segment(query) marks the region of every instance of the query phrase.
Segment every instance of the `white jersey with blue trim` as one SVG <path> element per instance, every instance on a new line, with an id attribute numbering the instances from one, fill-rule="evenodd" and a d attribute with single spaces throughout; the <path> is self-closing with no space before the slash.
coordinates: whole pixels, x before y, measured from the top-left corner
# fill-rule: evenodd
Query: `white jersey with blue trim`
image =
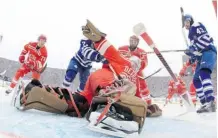
<path id="1" fill-rule="evenodd" d="M 205 27 L 202 23 L 198 22 L 196 23 L 195 23 L 191 26 L 189 30 L 189 34 L 188 36 L 190 40 L 191 44 L 191 46 L 195 47 L 196 51 L 200 53 L 201 53 L 206 50 L 213 49 L 215 48 L 213 43 L 213 39 L 208 33 Z"/>
<path id="2" fill-rule="evenodd" d="M 99 52 L 93 49 L 93 44 L 91 40 L 83 39 L 80 42 L 80 48 L 79 50 L 74 57 L 81 65 L 81 66 L 86 67 L 91 67 L 91 64 L 94 60 L 95 62 L 99 62 L 101 61 L 101 57 L 102 57 Z"/>

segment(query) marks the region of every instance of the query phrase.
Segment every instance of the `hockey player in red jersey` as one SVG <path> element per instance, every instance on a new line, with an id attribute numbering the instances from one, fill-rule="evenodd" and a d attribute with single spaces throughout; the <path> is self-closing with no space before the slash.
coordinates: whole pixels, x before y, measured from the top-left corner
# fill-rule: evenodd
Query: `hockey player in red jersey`
<path id="1" fill-rule="evenodd" d="M 32 72 L 32 78 L 35 79 L 39 79 L 40 77 L 40 70 L 44 68 L 43 67 L 47 58 L 47 50 L 45 46 L 46 41 L 47 39 L 44 35 L 40 35 L 38 38 L 38 42 L 31 42 L 25 45 L 19 57 L 19 62 L 21 63 L 21 67 L 19 68 L 15 74 L 14 78 L 13 78 L 11 83 L 9 87 L 6 91 L 7 94 L 11 93 L 13 89 L 16 85 L 20 78 L 21 78 L 25 75 L 30 72 Z"/>
<path id="2" fill-rule="evenodd" d="M 181 77 L 185 76 L 185 73 L 188 67 L 191 67 L 193 74 L 195 70 L 197 64 L 195 60 L 191 59 L 187 60 L 189 61 L 186 61 L 181 70 L 179 74 L 180 74 Z M 193 81 L 191 81 L 189 85 L 189 91 L 194 105 L 196 105 L 197 100 L 196 97 L 196 90 L 194 86 Z"/>
<path id="3" fill-rule="evenodd" d="M 185 71 L 186 73 L 187 68 L 191 66 L 192 68 L 192 72 L 194 72 L 196 67 L 196 62 L 192 62 L 192 60 L 189 60 L 186 62 L 185 63 L 180 71 L 179 76 L 181 77 L 185 76 Z M 174 85 L 174 81 L 170 81 L 168 85 L 168 96 L 167 96 L 165 105 L 167 104 L 176 92 L 177 90 Z M 191 81 L 189 85 L 189 93 L 190 93 L 193 104 L 196 105 L 197 100 L 196 97 L 196 92 L 193 82 Z M 180 103 L 182 106 L 182 101 L 180 98 Z"/>
<path id="4" fill-rule="evenodd" d="M 184 91 L 185 93 L 186 89 L 185 83 L 181 78 L 181 77 L 176 78 L 178 79 L 180 85 L 178 88 L 178 84 L 177 86 L 174 80 L 170 80 L 168 86 L 168 94 L 166 98 L 166 101 L 164 105 L 165 107 L 167 103 L 168 105 L 168 103 L 175 93 L 176 94 L 179 96 L 183 94 Z M 182 100 L 180 98 L 180 104 L 182 104 Z"/>
<path id="5" fill-rule="evenodd" d="M 131 56 L 135 56 L 139 58 L 141 61 L 141 66 L 137 75 L 139 76 L 143 76 L 143 70 L 148 64 L 147 53 L 142 49 L 138 47 L 139 42 L 139 38 L 136 36 L 134 35 L 129 38 L 129 45 L 119 47 L 119 51 L 124 58 L 130 58 Z M 137 90 L 136 95 L 139 97 L 143 98 L 147 103 L 147 104 L 151 104 L 151 101 L 150 92 L 148 88 L 147 84 L 145 80 L 140 78 L 141 77 L 137 77 Z"/>

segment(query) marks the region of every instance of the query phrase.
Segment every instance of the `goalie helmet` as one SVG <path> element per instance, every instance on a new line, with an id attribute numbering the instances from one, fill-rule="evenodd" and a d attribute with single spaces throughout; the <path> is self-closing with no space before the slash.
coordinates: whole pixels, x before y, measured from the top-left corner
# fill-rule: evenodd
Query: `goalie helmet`
<path id="1" fill-rule="evenodd" d="M 184 22 L 187 21 L 191 22 L 190 23 L 191 26 L 194 22 L 194 20 L 192 16 L 188 14 L 187 13 L 184 17 Z"/>

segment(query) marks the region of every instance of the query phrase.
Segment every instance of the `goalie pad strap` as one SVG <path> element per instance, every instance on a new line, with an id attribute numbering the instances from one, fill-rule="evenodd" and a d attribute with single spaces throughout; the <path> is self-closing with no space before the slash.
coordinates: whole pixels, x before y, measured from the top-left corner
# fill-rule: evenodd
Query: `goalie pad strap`
<path id="1" fill-rule="evenodd" d="M 47 87 L 51 90 L 50 92 L 58 98 L 60 98 L 60 95 L 56 93 L 52 87 L 48 85 Z"/>
<path id="2" fill-rule="evenodd" d="M 97 121 L 95 125 L 97 125 L 101 122 L 103 118 L 107 113 L 112 104 L 116 102 L 120 99 L 121 93 L 120 91 L 115 97 L 111 99 L 110 97 L 107 98 L 108 102 L 108 103 L 101 114 L 100 115 L 97 119 Z"/>
<path id="3" fill-rule="evenodd" d="M 80 112 L 76 104 L 75 103 L 74 99 L 70 91 L 67 92 L 69 93 L 72 104 L 73 105 L 76 112 L 79 118 L 81 118 L 82 117 Z"/>

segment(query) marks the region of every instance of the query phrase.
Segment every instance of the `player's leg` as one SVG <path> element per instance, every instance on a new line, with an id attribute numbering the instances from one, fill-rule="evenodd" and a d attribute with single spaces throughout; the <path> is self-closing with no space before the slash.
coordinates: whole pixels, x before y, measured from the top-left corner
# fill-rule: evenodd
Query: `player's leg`
<path id="1" fill-rule="evenodd" d="M 89 76 L 90 76 L 90 68 L 82 68 L 80 69 L 79 70 L 79 74 L 80 84 L 78 88 L 77 89 L 78 92 L 80 92 L 84 90 L 85 86 Z"/>
<path id="2" fill-rule="evenodd" d="M 34 79 L 39 80 L 40 78 L 40 73 L 35 72 L 34 70 L 32 73 L 32 79 Z"/>
<path id="3" fill-rule="evenodd" d="M 150 92 L 147 85 L 146 81 L 144 79 L 140 79 L 139 77 L 139 85 L 140 83 L 139 87 L 141 96 L 147 103 L 149 106 L 151 103 L 151 101 Z"/>
<path id="4" fill-rule="evenodd" d="M 203 91 L 203 86 L 200 79 L 200 63 L 197 64 L 197 65 L 193 79 L 193 83 L 195 88 L 196 88 L 196 92 L 198 99 L 199 97 L 200 102 L 202 105 L 203 106 L 206 102 L 206 98 Z"/>
<path id="5" fill-rule="evenodd" d="M 14 89 L 20 78 L 21 78 L 26 74 L 31 71 L 29 70 L 31 69 L 26 68 L 23 64 L 17 71 L 15 74 L 15 76 L 13 78 L 11 83 L 10 84 L 9 88 L 5 91 L 7 95 L 8 94 L 11 93 L 13 89 Z"/>
<path id="6" fill-rule="evenodd" d="M 205 112 L 213 112 L 215 111 L 214 94 L 212 82 L 211 78 L 211 74 L 215 66 L 216 62 L 217 55 L 216 54 L 214 51 L 207 51 L 203 53 L 200 65 L 200 76 L 203 89 L 204 94 L 206 99 L 206 103 Z"/>
<path id="7" fill-rule="evenodd" d="M 70 62 L 66 71 L 65 77 L 62 85 L 63 87 L 68 88 L 70 87 L 72 83 L 75 78 L 77 73 L 78 73 L 78 70 L 80 66 L 78 62 L 73 58 L 72 58 Z"/>

